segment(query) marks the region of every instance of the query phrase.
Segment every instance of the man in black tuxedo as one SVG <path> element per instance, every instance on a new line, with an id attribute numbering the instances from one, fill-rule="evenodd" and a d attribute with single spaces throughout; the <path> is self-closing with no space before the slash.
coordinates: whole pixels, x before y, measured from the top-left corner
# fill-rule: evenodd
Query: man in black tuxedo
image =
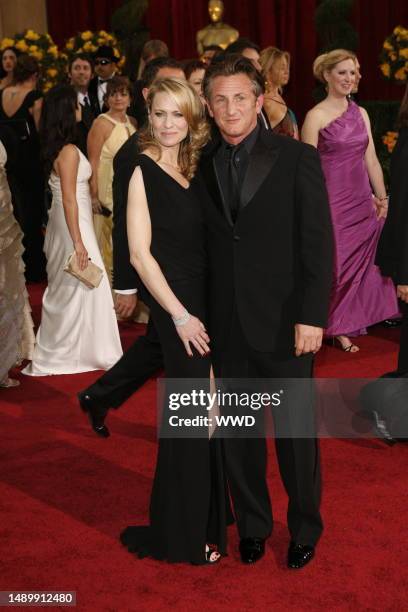
<path id="1" fill-rule="evenodd" d="M 211 68 L 206 79 L 206 92 L 212 115 L 222 134 L 202 156 L 196 186 L 202 197 L 209 235 L 208 243 L 210 276 L 210 333 L 216 374 L 231 378 L 264 377 L 306 378 L 312 375 L 313 354 L 320 348 L 328 307 L 332 261 L 330 220 L 327 196 L 317 152 L 313 148 L 266 131 L 256 120 L 262 104 L 263 81 L 246 58 L 232 58 Z M 283 438 L 276 441 L 282 478 L 289 496 L 288 521 L 292 539 L 288 557 L 289 567 L 302 567 L 311 559 L 322 528 L 319 506 L 320 491 L 318 449 L 315 439 Z M 272 530 L 272 517 L 265 476 L 266 450 L 264 439 L 226 441 L 228 477 L 241 539 L 241 557 L 244 562 L 253 564 L 263 556 L 265 540 Z M 131 137 L 115 157 L 114 202 L 114 287 L 124 289 L 139 283 L 130 263 L 126 235 L 126 205 L 128 184 L 134 169 L 134 157 L 137 151 L 136 137 Z M 142 345 L 135 342 L 135 363 L 124 355 L 120 362 L 80 396 L 96 424 L 97 406 L 103 407 L 99 413 L 103 428 L 109 386 L 117 393 L 128 393 L 138 375 L 154 362 L 158 365 L 162 353 L 153 328 Z M 118 376 L 110 376 L 119 364 L 121 369 Z M 108 377 L 107 385 L 99 384 Z"/>
<path id="2" fill-rule="evenodd" d="M 71 84 L 77 92 L 78 102 L 81 106 L 82 116 L 81 120 L 77 125 L 78 136 L 77 137 L 77 145 L 87 158 L 87 136 L 94 120 L 99 113 L 98 101 L 95 95 L 89 91 L 89 87 L 93 71 L 93 64 L 91 58 L 85 54 L 77 54 L 70 60 L 68 68 L 68 74 Z"/>
<path id="3" fill-rule="evenodd" d="M 327 194 L 317 151 L 312 147 L 263 129 L 258 120 L 263 100 L 263 81 L 249 60 L 239 56 L 230 56 L 220 63 L 212 64 L 207 71 L 203 86 L 210 113 L 219 129 L 220 138 L 201 155 L 198 191 L 202 198 L 208 236 L 209 274 L 209 332 L 216 377 L 245 379 L 312 378 L 313 355 L 319 350 L 327 317 L 332 273 L 332 233 Z M 322 531 L 320 512 L 320 477 L 317 441 L 312 437 L 292 437 L 276 437 L 276 446 L 281 476 L 289 498 L 288 523 L 291 539 L 288 554 L 288 567 L 301 568 L 313 558 L 315 545 Z M 264 438 L 253 439 L 225 439 L 227 475 L 240 537 L 240 550 L 243 563 L 253 563 L 263 557 L 265 542 L 272 530 L 272 513 L 266 481 L 266 444 Z M 288 408 L 302 412 L 306 423 L 313 423 L 313 403 L 298 396 L 299 405 Z M 291 431 L 289 421 L 285 431 Z"/>
<path id="4" fill-rule="evenodd" d="M 113 78 L 117 71 L 117 64 L 120 58 L 116 57 L 113 49 L 109 46 L 104 45 L 99 47 L 93 56 L 94 61 L 95 77 L 90 81 L 89 92 L 97 100 L 97 114 L 99 114 L 107 111 L 108 109 L 104 101 L 108 81 Z"/>

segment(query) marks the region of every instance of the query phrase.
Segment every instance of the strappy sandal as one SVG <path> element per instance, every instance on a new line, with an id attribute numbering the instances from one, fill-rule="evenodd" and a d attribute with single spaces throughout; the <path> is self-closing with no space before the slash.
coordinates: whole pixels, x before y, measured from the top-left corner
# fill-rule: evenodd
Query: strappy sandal
<path id="1" fill-rule="evenodd" d="M 20 381 L 7 377 L 1 381 L 0 384 L 0 388 L 9 388 L 16 387 L 20 385 Z"/>
<path id="2" fill-rule="evenodd" d="M 333 336 L 333 346 L 336 346 L 336 343 L 338 343 L 340 349 L 344 352 L 351 353 L 355 353 L 359 351 L 360 349 L 358 346 L 351 342 L 346 347 L 336 335 L 334 338 Z"/>
<path id="3" fill-rule="evenodd" d="M 221 554 L 219 553 L 216 545 L 212 544 L 206 544 L 205 551 L 205 555 L 206 563 L 211 564 L 213 564 L 219 562 L 221 558 Z"/>

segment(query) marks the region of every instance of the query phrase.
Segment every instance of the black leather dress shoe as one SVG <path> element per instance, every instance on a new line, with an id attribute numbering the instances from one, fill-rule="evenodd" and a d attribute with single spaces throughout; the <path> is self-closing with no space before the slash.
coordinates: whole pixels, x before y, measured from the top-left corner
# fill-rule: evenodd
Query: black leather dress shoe
<path id="1" fill-rule="evenodd" d="M 371 416 L 374 426 L 374 430 L 378 437 L 382 439 L 387 445 L 391 446 L 397 443 L 397 439 L 394 439 L 388 428 L 386 421 L 382 418 L 376 410 L 371 410 Z"/>
<path id="2" fill-rule="evenodd" d="M 383 327 L 388 328 L 392 328 L 397 327 L 402 325 L 402 318 L 399 318 L 395 319 L 387 319 L 382 321 L 381 324 Z"/>
<path id="3" fill-rule="evenodd" d="M 91 425 L 96 434 L 102 437 L 106 438 L 110 436 L 110 433 L 104 422 L 107 414 L 107 409 L 96 406 L 93 402 L 91 397 L 85 393 L 82 392 L 77 395 L 81 408 L 88 416 Z"/>
<path id="4" fill-rule="evenodd" d="M 251 564 L 255 563 L 263 557 L 265 552 L 265 540 L 260 538 L 245 538 L 240 541 L 239 549 L 241 557 L 242 562 L 247 564 Z"/>
<path id="5" fill-rule="evenodd" d="M 303 567 L 307 564 L 314 558 L 315 550 L 313 546 L 297 544 L 292 541 L 289 546 L 288 553 L 288 567 L 294 569 L 299 569 Z"/>

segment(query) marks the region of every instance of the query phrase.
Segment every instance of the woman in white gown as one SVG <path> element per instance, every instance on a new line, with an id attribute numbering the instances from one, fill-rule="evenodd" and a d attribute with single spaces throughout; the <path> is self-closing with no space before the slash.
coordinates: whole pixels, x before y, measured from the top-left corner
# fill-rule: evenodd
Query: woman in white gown
<path id="1" fill-rule="evenodd" d="M 94 370 L 108 369 L 122 356 L 122 351 L 110 287 L 95 236 L 89 185 L 91 170 L 89 162 L 75 145 L 76 121 L 80 121 L 81 113 L 74 90 L 69 86 L 59 86 L 50 92 L 45 101 L 42 118 L 42 130 L 46 170 L 50 171 L 49 183 L 53 196 L 46 233 L 44 248 L 47 260 L 48 286 L 43 297 L 41 324 L 37 334 L 32 362 L 22 372 L 34 376 L 57 374 L 70 374 Z M 89 259 L 103 270 L 103 278 L 98 288 L 90 289 L 63 270 L 68 257 L 74 250 L 81 270 L 86 267 Z"/>

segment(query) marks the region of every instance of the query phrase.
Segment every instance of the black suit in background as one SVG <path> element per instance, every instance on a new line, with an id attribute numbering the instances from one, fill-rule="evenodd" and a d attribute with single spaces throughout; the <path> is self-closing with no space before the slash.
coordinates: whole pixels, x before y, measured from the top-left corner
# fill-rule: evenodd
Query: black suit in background
<path id="1" fill-rule="evenodd" d="M 133 85 L 132 99 L 128 114 L 136 119 L 138 127 L 140 128 L 144 125 L 148 118 L 145 100 L 142 93 L 143 85 L 143 80 L 137 80 Z"/>
<path id="2" fill-rule="evenodd" d="M 388 214 L 377 249 L 376 263 L 380 268 L 383 275 L 391 277 L 397 285 L 408 285 L 408 156 L 408 126 L 400 130 L 398 139 L 391 158 L 391 172 L 390 195 Z M 403 323 L 401 328 L 400 347 L 398 361 L 398 371 L 402 374 L 408 372 L 408 305 L 400 300 L 400 307 L 403 314 Z"/>
<path id="3" fill-rule="evenodd" d="M 87 96 L 89 103 L 84 105 L 80 103 L 82 116 L 81 121 L 77 123 L 77 137 L 76 144 L 84 155 L 88 158 L 87 145 L 87 138 L 93 122 L 99 113 L 97 100 L 88 92 Z"/>
<path id="4" fill-rule="evenodd" d="M 222 179 L 222 158 L 216 149 L 205 152 L 200 160 L 201 180 L 199 184 L 206 220 L 209 263 L 209 333 L 211 340 L 212 360 L 217 378 L 308 378 L 312 376 L 313 355 L 294 357 L 294 327 L 297 322 L 324 328 L 326 323 L 332 274 L 332 233 L 327 194 L 317 151 L 312 147 L 261 129 L 255 143 L 250 149 L 240 191 L 238 216 L 234 224 L 226 181 Z M 320 475 L 317 441 L 313 438 L 276 438 L 276 446 L 281 476 L 289 497 L 288 524 L 292 540 L 298 544 L 314 545 L 322 532 L 322 523 L 319 511 L 320 493 Z M 261 439 L 225 439 L 225 449 L 228 480 L 241 538 L 268 538 L 272 529 L 272 513 L 266 481 L 266 442 Z M 292 403 L 295 411 L 300 405 L 313 432 L 313 403 L 297 395 Z"/>
<path id="5" fill-rule="evenodd" d="M 88 394 L 97 405 L 103 408 L 118 407 L 159 370 L 163 368 L 163 355 L 159 339 L 153 323 L 150 319 L 145 335 L 139 337 L 123 355 L 121 359 L 92 385 L 83 391 Z M 120 290 L 133 289 L 137 288 L 142 300 L 149 306 L 149 297 L 130 261 L 129 249 L 127 240 L 126 215 L 129 182 L 136 166 L 138 152 L 137 139 L 137 132 L 124 143 L 114 158 L 113 203 L 113 288 Z"/>
<path id="6" fill-rule="evenodd" d="M 109 110 L 109 109 L 104 102 L 101 109 L 98 96 L 98 84 L 99 76 L 94 76 L 91 80 L 89 84 L 88 93 L 94 102 L 95 108 L 96 116 Z"/>

